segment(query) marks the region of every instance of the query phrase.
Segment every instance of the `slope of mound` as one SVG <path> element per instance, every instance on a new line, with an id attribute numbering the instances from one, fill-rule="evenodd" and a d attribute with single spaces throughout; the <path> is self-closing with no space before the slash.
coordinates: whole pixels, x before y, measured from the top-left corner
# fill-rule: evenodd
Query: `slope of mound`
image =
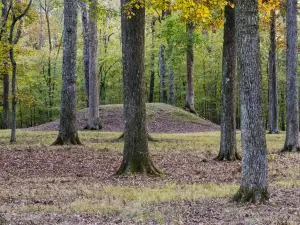
<path id="1" fill-rule="evenodd" d="M 214 131 L 219 130 L 219 126 L 209 121 L 203 119 L 182 109 L 168 105 L 164 104 L 156 103 L 151 104 L 147 104 L 147 118 L 148 128 L 149 132 L 158 133 L 182 133 L 197 132 Z M 104 105 L 100 107 L 100 115 L 103 127 L 102 131 L 113 132 L 123 132 L 124 127 L 123 118 L 123 105 Z M 58 130 L 59 121 L 60 120 L 48 123 L 34 127 L 28 128 L 27 130 L 45 131 Z M 83 130 L 87 123 L 88 118 L 87 109 L 83 109 L 77 113 L 77 125 L 79 130 Z"/>

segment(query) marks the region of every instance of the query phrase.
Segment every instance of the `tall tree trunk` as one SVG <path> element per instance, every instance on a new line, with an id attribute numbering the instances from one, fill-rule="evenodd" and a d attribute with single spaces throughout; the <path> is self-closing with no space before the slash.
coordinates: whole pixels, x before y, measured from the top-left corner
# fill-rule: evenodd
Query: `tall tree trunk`
<path id="1" fill-rule="evenodd" d="M 197 114 L 194 107 L 194 35 L 195 25 L 191 22 L 187 22 L 186 25 L 187 45 L 186 49 L 187 75 L 186 94 L 186 98 L 185 109 L 190 112 L 193 113 Z"/>
<path id="2" fill-rule="evenodd" d="M 124 149 L 122 165 L 121 166 L 117 173 L 118 175 L 125 174 L 139 173 L 152 174 L 158 174 L 159 172 L 152 163 L 148 148 L 148 135 L 146 125 L 146 98 L 145 94 L 144 67 L 145 21 L 145 7 L 134 8 L 133 9 L 134 17 L 128 18 L 126 13 L 122 11 L 121 21 L 122 37 L 123 74 L 124 102 L 124 116 L 125 120 L 124 139 Z M 121 6 L 123 6 L 131 1 L 129 0 L 121 0 Z"/>
<path id="3" fill-rule="evenodd" d="M 273 134 L 278 133 L 278 99 L 277 84 L 276 53 L 276 17 L 274 9 L 271 13 L 270 32 L 270 40 L 271 46 L 270 44 L 269 65 L 269 115 L 268 119 L 269 127 L 269 133 Z"/>
<path id="4" fill-rule="evenodd" d="M 9 112 L 10 114 L 9 107 L 9 65 L 8 67 L 9 61 L 9 53 L 4 49 L 8 48 L 7 41 L 6 25 L 5 25 L 7 20 L 8 6 L 7 0 L 2 0 L 2 6 L 1 25 L 2 29 L 1 31 L 2 37 L 5 36 L 2 40 L 5 38 L 5 41 L 2 41 L 3 46 L 3 50 L 2 54 L 5 55 L 3 65 L 3 69 L 2 73 L 3 77 L 3 129 L 8 129 L 9 127 Z"/>
<path id="5" fill-rule="evenodd" d="M 160 102 L 167 104 L 167 93 L 165 81 L 166 74 L 166 70 L 165 53 L 165 49 L 166 49 L 165 45 L 161 45 L 160 48 L 160 53 L 159 57 L 160 65 Z"/>
<path id="6" fill-rule="evenodd" d="M 10 46 L 9 53 L 12 66 L 12 112 L 11 133 L 10 143 L 15 143 L 16 141 L 16 106 L 17 102 L 16 97 L 16 84 L 17 68 L 17 64 L 14 57 L 14 46 L 18 41 L 21 35 L 22 26 L 23 25 L 22 20 L 22 19 L 27 13 L 32 3 L 32 0 L 29 0 L 29 2 L 24 11 L 17 16 L 15 14 L 14 6 L 12 3 L 11 6 L 12 22 L 10 27 L 9 42 Z M 15 26 L 18 21 L 19 21 L 19 26 L 14 36 L 14 30 Z"/>
<path id="7" fill-rule="evenodd" d="M 262 104 L 262 81 L 260 59 L 259 21 L 258 12 L 258 0 L 237 0 L 236 5 L 236 30 L 237 52 L 237 65 L 239 77 L 240 89 L 240 97 L 242 124 L 241 128 L 243 153 L 241 186 L 233 200 L 240 202 L 263 203 L 268 200 L 268 165 L 267 160 L 266 137 L 264 126 L 264 122 Z"/>
<path id="8" fill-rule="evenodd" d="M 168 69 L 169 87 L 169 101 L 170 105 L 175 105 L 175 76 L 173 68 L 173 46 L 171 42 L 169 40 L 168 42 L 168 53 L 169 51 L 168 58 Z"/>
<path id="9" fill-rule="evenodd" d="M 297 17 L 297 0 L 287 0 L 287 18 L 286 22 L 287 32 L 287 62 L 286 68 L 287 72 L 286 77 L 286 108 L 287 106 L 286 115 L 286 138 L 283 150 L 281 151 L 300 151 L 299 144 L 298 136 L 299 129 L 298 106 L 298 56 Z"/>
<path id="10" fill-rule="evenodd" d="M 85 83 L 86 97 L 87 107 L 89 107 L 89 47 L 88 28 L 88 18 L 87 7 L 85 2 L 83 2 L 81 3 L 82 13 L 82 20 L 83 38 L 83 53 L 84 65 Z"/>
<path id="11" fill-rule="evenodd" d="M 225 18 L 223 44 L 222 86 L 222 105 L 221 128 L 221 134 L 220 151 L 217 160 L 224 160 L 233 161 L 242 158 L 237 154 L 236 137 L 236 113 L 235 90 L 235 81 L 236 59 L 235 27 L 235 9 L 228 5 L 225 8 Z"/>
<path id="12" fill-rule="evenodd" d="M 44 23 L 43 18 L 42 7 L 40 3 L 40 13 L 39 11 L 40 17 L 40 30 L 39 39 L 38 50 L 42 49 L 42 48 L 44 44 L 44 33 L 43 35 L 44 29 Z"/>
<path id="13" fill-rule="evenodd" d="M 153 15 L 151 23 L 151 58 L 150 81 L 149 99 L 149 102 L 152 103 L 154 102 L 154 97 L 155 79 L 155 54 L 154 50 L 155 46 L 155 27 L 156 19 Z"/>
<path id="14" fill-rule="evenodd" d="M 76 72 L 76 66 L 77 44 L 77 7 L 75 7 L 77 2 L 76 0 L 64 0 L 64 42 L 62 78 L 61 104 L 60 117 L 59 133 L 57 139 L 52 145 L 76 145 L 81 144 L 78 135 L 76 123 L 76 82 L 75 78 Z"/>
<path id="15" fill-rule="evenodd" d="M 99 96 L 98 73 L 98 54 L 97 50 L 98 48 L 97 25 L 97 0 L 91 0 L 91 3 L 89 13 L 89 69 L 89 111 L 88 109 L 89 114 L 88 119 L 88 129 L 97 130 L 101 129 L 99 114 Z"/>

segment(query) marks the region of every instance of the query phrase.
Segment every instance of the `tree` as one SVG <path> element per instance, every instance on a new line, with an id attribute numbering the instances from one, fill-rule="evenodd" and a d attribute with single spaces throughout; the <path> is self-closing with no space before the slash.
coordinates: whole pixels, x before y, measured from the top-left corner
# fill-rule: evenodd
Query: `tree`
<path id="1" fill-rule="evenodd" d="M 4 58 L 2 75 L 3 73 L 3 128 L 8 130 L 9 126 L 9 111 L 10 113 L 9 106 L 9 65 L 8 67 L 9 61 L 9 54 L 8 54 L 6 49 L 8 49 L 8 42 L 7 38 L 6 27 L 8 16 L 9 11 L 8 2 L 7 0 L 2 0 L 2 7 L 1 22 L 0 39 L 2 42 L 3 47 L 3 52 L 1 52 L 3 58 Z M 4 41 L 1 40 L 5 38 L 6 40 Z"/>
<path id="2" fill-rule="evenodd" d="M 58 136 L 56 140 L 52 145 L 80 145 L 81 143 L 79 139 L 77 130 L 76 121 L 76 82 L 75 78 L 76 70 L 77 40 L 77 14 L 76 0 L 64 0 L 64 45 L 63 58 L 62 81 L 61 102 L 60 119 L 59 132 Z"/>
<path id="3" fill-rule="evenodd" d="M 240 189 L 233 198 L 234 201 L 240 202 L 263 203 L 268 200 L 268 176 L 266 140 L 263 117 L 262 102 L 262 89 L 260 57 L 259 25 L 258 8 L 258 0 L 236 0 L 236 30 L 237 52 L 237 65 L 239 77 L 242 126 L 241 126 L 243 154 L 242 167 L 242 176 Z"/>
<path id="4" fill-rule="evenodd" d="M 298 106 L 298 70 L 297 72 L 298 64 L 298 48 L 297 15 L 297 0 L 287 0 L 287 12 L 286 27 L 287 37 L 286 35 L 287 46 L 286 55 L 287 53 L 286 62 L 286 138 L 283 150 L 281 151 L 300 151 L 298 137 L 299 139 L 299 129 Z"/>
<path id="5" fill-rule="evenodd" d="M 12 67 L 12 91 L 11 89 L 12 95 L 12 116 L 11 131 L 11 135 L 10 142 L 12 143 L 16 142 L 16 106 L 17 102 L 16 95 L 16 88 L 17 68 L 17 64 L 15 60 L 14 46 L 18 41 L 21 35 L 23 24 L 22 18 L 26 15 L 29 10 L 30 6 L 31 6 L 32 0 L 30 0 L 23 12 L 22 12 L 17 16 L 15 13 L 15 7 L 13 1 L 14 0 L 10 0 L 10 7 L 12 19 L 12 22 L 10 26 L 9 41 L 10 46 L 9 51 L 10 58 Z M 14 35 L 14 30 L 17 23 L 18 21 L 19 23 L 16 33 Z"/>
<path id="6" fill-rule="evenodd" d="M 224 160 L 233 161 L 242 158 L 237 154 L 236 137 L 236 113 L 235 90 L 235 86 L 236 54 L 235 31 L 235 10 L 232 6 L 228 5 L 225 8 L 224 28 L 223 45 L 223 54 L 222 77 L 222 105 L 221 128 L 221 134 L 220 151 L 216 159 L 221 161 Z"/>
<path id="7" fill-rule="evenodd" d="M 165 49 L 166 49 L 165 45 L 162 44 L 160 47 L 159 59 L 160 71 L 160 102 L 167 104 L 167 93 L 165 81 L 166 73 L 166 68 L 165 53 Z"/>
<path id="8" fill-rule="evenodd" d="M 83 38 L 83 52 L 84 66 L 85 82 L 85 86 L 87 107 L 89 107 L 89 50 L 88 25 L 88 18 L 87 7 L 85 2 L 81 2 L 82 16 L 82 20 Z"/>
<path id="9" fill-rule="evenodd" d="M 271 14 L 270 29 L 270 42 L 269 63 L 269 70 L 268 68 L 269 76 L 269 120 L 268 118 L 269 124 L 269 133 L 274 134 L 278 133 L 278 99 L 277 84 L 276 51 L 276 17 L 275 10 L 272 10 Z"/>
<path id="10" fill-rule="evenodd" d="M 186 50 L 187 73 L 186 90 L 186 98 L 185 109 L 190 112 L 196 114 L 197 114 L 194 107 L 194 34 L 195 26 L 193 22 L 188 22 L 187 21 L 186 26 L 187 43 Z"/>
<path id="11" fill-rule="evenodd" d="M 148 146 L 148 134 L 146 126 L 146 98 L 145 94 L 144 67 L 145 22 L 145 9 L 143 3 L 139 2 L 138 7 L 134 6 L 131 10 L 133 16 L 129 19 L 128 12 L 123 9 L 131 0 L 121 0 L 122 11 L 121 16 L 122 43 L 123 75 L 124 105 L 124 118 L 125 122 L 124 137 L 124 145 L 123 160 L 121 166 L 117 172 L 117 175 L 137 173 L 142 173 L 156 175 L 160 173 L 154 166 L 150 157 Z"/>
<path id="12" fill-rule="evenodd" d="M 88 124 L 87 128 L 93 130 L 98 130 L 102 127 L 100 123 L 99 112 L 99 101 L 98 68 L 98 54 L 97 50 L 98 48 L 97 25 L 97 0 L 92 0 L 90 4 L 89 11 L 89 19 L 88 23 L 89 33 L 88 35 L 89 39 L 89 99 L 88 120 Z"/>
<path id="13" fill-rule="evenodd" d="M 151 65 L 150 74 L 151 72 L 150 79 L 149 96 L 149 103 L 153 103 L 154 101 L 154 97 L 155 79 L 155 54 L 154 50 L 155 46 L 155 27 L 156 19 L 153 15 L 151 22 L 151 57 Z"/>

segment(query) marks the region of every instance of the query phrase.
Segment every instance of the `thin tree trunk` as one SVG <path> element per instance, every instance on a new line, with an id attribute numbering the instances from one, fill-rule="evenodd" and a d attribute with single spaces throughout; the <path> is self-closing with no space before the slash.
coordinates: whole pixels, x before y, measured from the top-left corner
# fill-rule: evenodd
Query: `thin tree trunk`
<path id="1" fill-rule="evenodd" d="M 169 102 L 171 105 L 175 105 L 175 76 L 173 68 L 173 46 L 171 42 L 169 40 L 168 45 L 168 50 L 169 54 L 168 59 L 168 68 L 169 86 Z"/>
<path id="2" fill-rule="evenodd" d="M 9 105 L 9 79 L 8 66 L 8 62 L 5 62 L 4 67 L 4 71 L 5 71 L 3 75 L 3 129 L 9 129 L 9 112 L 10 114 Z"/>
<path id="3" fill-rule="evenodd" d="M 91 3 L 89 13 L 89 69 L 89 108 L 88 113 L 89 111 L 88 122 L 88 129 L 94 130 L 98 130 L 102 128 L 100 123 L 99 112 L 99 96 L 98 73 L 98 54 L 97 50 L 98 48 L 97 25 L 97 18 L 96 20 L 97 14 L 97 0 L 92 0 Z"/>
<path id="4" fill-rule="evenodd" d="M 195 25 L 191 22 L 187 22 L 186 25 L 187 44 L 186 51 L 187 72 L 186 94 L 186 98 L 185 109 L 190 112 L 196 114 L 197 114 L 194 107 L 194 35 Z"/>
<path id="5" fill-rule="evenodd" d="M 160 48 L 160 53 L 159 57 L 160 65 L 160 102 L 167 104 L 167 93 L 165 81 L 166 71 L 165 53 L 165 49 L 166 49 L 165 45 L 161 45 Z"/>
<path id="6" fill-rule="evenodd" d="M 236 30 L 237 52 L 237 65 L 239 77 L 240 89 L 240 97 L 242 126 L 241 128 L 242 138 L 243 158 L 242 163 L 242 176 L 240 189 L 232 200 L 239 202 L 263 203 L 267 201 L 269 197 L 268 190 L 268 168 L 266 142 L 262 104 L 262 81 L 260 59 L 259 21 L 258 12 L 258 0 L 237 0 L 236 5 Z"/>
<path id="7" fill-rule="evenodd" d="M 7 45 L 7 37 L 4 37 L 6 41 L 2 41 L 4 52 L 3 50 L 2 54 L 5 55 L 3 64 L 3 72 L 2 70 L 3 78 L 3 129 L 8 129 L 9 127 L 9 112 L 10 114 L 9 107 L 9 70 L 8 66 L 9 62 L 9 53 L 5 50 L 8 46 Z M 1 29 L 2 36 L 6 36 L 6 22 L 7 18 L 8 8 L 7 0 L 2 0 L 2 8 L 1 23 L 2 31 Z"/>
<path id="8" fill-rule="evenodd" d="M 277 84 L 276 53 L 276 17 L 274 9 L 271 13 L 270 32 L 270 39 L 271 47 L 270 45 L 269 64 L 269 115 L 268 119 L 269 127 L 269 133 L 274 134 L 278 133 L 278 101 Z"/>
<path id="9" fill-rule="evenodd" d="M 141 173 L 156 175 L 160 173 L 154 166 L 150 157 L 147 138 L 148 134 L 146 126 L 146 98 L 145 94 L 144 67 L 145 22 L 145 8 L 142 7 L 137 8 L 133 8 L 134 17 L 127 18 L 127 14 L 122 11 L 121 21 L 122 33 L 122 45 L 123 67 L 124 109 L 125 126 L 124 133 L 124 149 L 122 165 L 116 174 L 120 175 L 124 174 Z M 131 0 L 121 0 L 121 5 L 123 6 Z"/>
<path id="10" fill-rule="evenodd" d="M 76 82 L 75 78 L 76 72 L 76 66 L 77 44 L 77 7 L 75 7 L 77 2 L 76 0 L 64 0 L 64 45 L 63 58 L 62 81 L 61 103 L 60 118 L 59 133 L 57 139 L 52 145 L 76 145 L 81 144 L 79 139 L 78 134 L 76 123 Z"/>
<path id="11" fill-rule="evenodd" d="M 88 29 L 88 16 L 86 3 L 82 2 L 81 4 L 82 12 L 82 20 L 83 38 L 83 53 L 84 65 L 85 83 L 86 97 L 87 107 L 89 107 L 89 48 Z"/>
<path id="12" fill-rule="evenodd" d="M 28 4 L 22 13 L 17 16 L 15 15 L 14 6 L 11 1 L 11 6 L 10 4 L 12 15 L 12 22 L 10 27 L 9 42 L 10 46 L 9 53 L 12 66 L 12 112 L 11 133 L 10 143 L 15 143 L 16 141 L 16 106 L 17 102 L 16 97 L 16 84 L 17 68 L 17 64 L 14 57 L 14 46 L 18 41 L 21 35 L 22 24 L 22 19 L 26 14 L 31 6 L 32 0 L 30 0 Z M 18 21 L 19 21 L 19 25 L 15 35 L 14 37 L 14 30 L 15 26 Z"/>
<path id="13" fill-rule="evenodd" d="M 149 102 L 152 103 L 154 102 L 154 97 L 155 79 L 155 54 L 154 50 L 155 46 L 155 25 L 156 19 L 153 15 L 151 23 L 151 39 L 152 37 L 151 44 L 151 58 L 150 81 L 149 99 Z"/>
<path id="14" fill-rule="evenodd" d="M 297 20 L 297 0 L 287 0 L 287 18 L 286 22 L 287 26 L 287 55 L 286 68 L 287 72 L 286 85 L 286 108 L 287 106 L 286 115 L 286 138 L 283 150 L 281 151 L 300 151 L 299 144 L 299 129 L 298 106 L 298 70 L 297 72 L 298 64 L 298 53 Z"/>
<path id="15" fill-rule="evenodd" d="M 216 159 L 221 161 L 224 160 L 232 161 L 241 159 L 237 152 L 236 139 L 236 113 L 235 90 L 235 81 L 236 59 L 235 27 L 235 9 L 228 5 L 225 8 L 225 18 L 223 44 L 222 86 L 222 106 L 221 129 L 221 134 L 220 151 Z"/>

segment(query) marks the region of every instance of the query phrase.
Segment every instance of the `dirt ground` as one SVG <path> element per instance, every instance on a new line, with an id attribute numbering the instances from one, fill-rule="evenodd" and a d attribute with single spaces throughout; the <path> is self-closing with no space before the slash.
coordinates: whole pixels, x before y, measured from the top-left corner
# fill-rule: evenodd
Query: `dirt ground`
<path id="1" fill-rule="evenodd" d="M 10 136 L 0 132 L 1 139 L 5 141 L 0 146 L 0 224 L 179 224 L 300 224 L 300 158 L 298 154 L 277 154 L 277 148 L 283 141 L 285 135 L 268 136 L 269 160 L 270 202 L 265 205 L 240 205 L 230 202 L 231 197 L 238 189 L 238 185 L 241 173 L 241 162 L 217 162 L 212 159 L 217 153 L 219 137 L 218 133 L 206 133 L 179 135 L 165 135 L 153 134 L 156 138 L 160 137 L 160 143 L 150 143 L 150 148 L 155 165 L 165 174 L 161 177 L 147 177 L 143 176 L 117 177 L 113 173 L 118 169 L 122 158 L 122 142 L 113 141 L 120 134 L 100 134 L 93 132 L 80 133 L 85 145 L 81 147 L 49 147 L 50 141 L 55 139 L 56 132 L 22 132 L 19 136 L 19 144 L 12 146 L 4 143 Z"/>

